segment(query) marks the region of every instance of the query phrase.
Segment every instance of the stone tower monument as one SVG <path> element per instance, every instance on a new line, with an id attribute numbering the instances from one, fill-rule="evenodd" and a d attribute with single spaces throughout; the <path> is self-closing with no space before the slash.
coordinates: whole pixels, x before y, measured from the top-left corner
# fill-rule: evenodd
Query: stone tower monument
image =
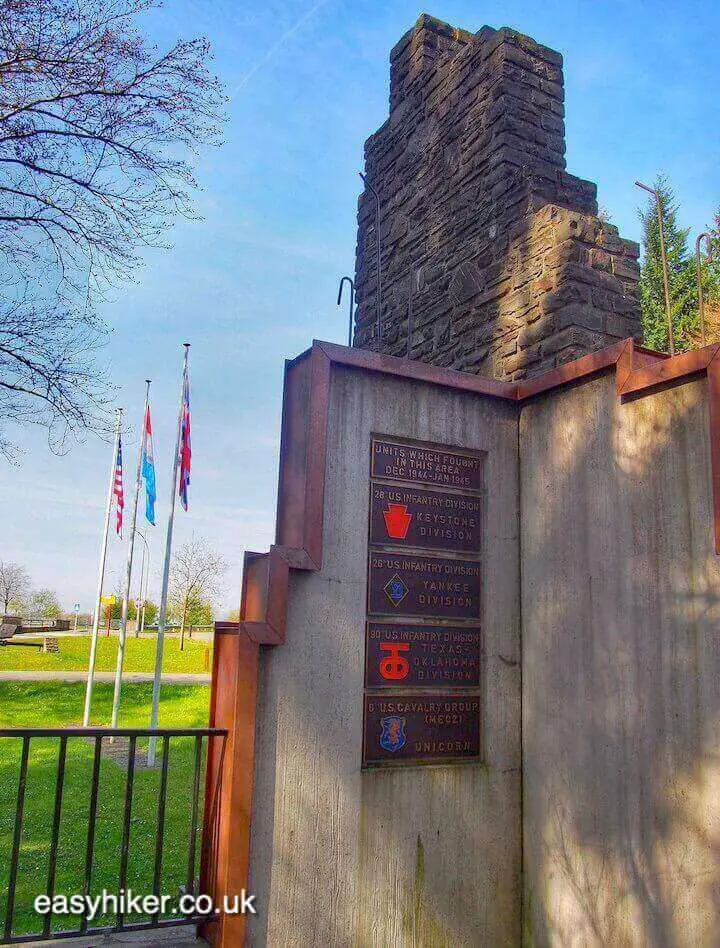
<path id="1" fill-rule="evenodd" d="M 377 262 L 376 201 L 368 187 L 360 198 L 356 272 L 357 303 L 354 345 L 506 380 L 529 378 L 625 337 L 641 338 L 638 297 L 638 247 L 599 218 L 595 185 L 566 172 L 565 158 L 562 56 L 513 30 L 484 27 L 474 35 L 423 15 L 391 52 L 390 117 L 365 145 L 365 178 L 380 200 L 380 341 L 377 337 Z"/>

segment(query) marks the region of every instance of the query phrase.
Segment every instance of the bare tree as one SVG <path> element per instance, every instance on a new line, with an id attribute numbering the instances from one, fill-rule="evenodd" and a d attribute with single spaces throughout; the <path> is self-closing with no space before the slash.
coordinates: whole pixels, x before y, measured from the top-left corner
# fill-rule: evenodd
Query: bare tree
<path id="1" fill-rule="evenodd" d="M 159 52 L 140 34 L 138 17 L 156 5 L 156 0 L 0 0 L 0 321 L 12 320 L 9 346 L 0 335 L 0 385 L 14 404 L 13 420 L 22 422 L 38 397 L 52 420 L 61 419 L 71 428 L 85 426 L 90 420 L 82 405 L 93 404 L 95 391 L 87 392 L 87 376 L 92 370 L 92 357 L 82 365 L 83 384 L 72 398 L 73 378 L 62 376 L 70 349 L 70 364 L 77 366 L 79 353 L 93 349 L 102 327 L 89 314 L 102 289 L 129 277 L 144 246 L 162 244 L 161 237 L 175 213 L 191 215 L 190 193 L 196 185 L 188 158 L 202 145 L 219 142 L 224 97 L 220 84 L 208 69 L 210 49 L 206 38 L 179 42 L 166 52 Z M 12 343 L 23 313 L 29 335 L 34 320 L 45 324 L 29 366 L 23 364 L 22 348 Z M 17 380 L 26 371 L 33 379 Z M 59 319 L 60 330 L 49 328 Z"/>
<path id="2" fill-rule="evenodd" d="M 29 596 L 31 591 L 31 580 L 26 570 L 18 564 L 0 561 L 0 598 L 3 614 L 8 614 L 11 606 L 16 608 L 22 605 Z"/>
<path id="3" fill-rule="evenodd" d="M 4 301 L 0 297 L 0 452 L 10 459 L 15 456 L 15 447 L 6 432 L 8 425 L 38 424 L 48 429 L 50 448 L 61 451 L 71 430 L 103 427 L 103 412 L 107 399 L 107 375 L 93 364 L 92 354 L 102 345 L 103 331 L 91 314 L 78 314 L 61 305 L 44 305 L 28 300 Z"/>
<path id="4" fill-rule="evenodd" d="M 172 613 L 180 622 L 181 631 L 180 650 L 184 649 L 185 628 L 189 613 L 197 609 L 199 604 L 210 601 L 220 593 L 222 577 L 228 568 L 224 558 L 210 548 L 204 539 L 194 537 L 176 551 L 171 562 L 169 599 Z"/>

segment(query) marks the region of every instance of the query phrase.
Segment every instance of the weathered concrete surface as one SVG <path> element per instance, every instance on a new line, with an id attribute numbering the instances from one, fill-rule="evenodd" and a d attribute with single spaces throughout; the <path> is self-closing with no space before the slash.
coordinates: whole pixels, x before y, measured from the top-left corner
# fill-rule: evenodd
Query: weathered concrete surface
<path id="1" fill-rule="evenodd" d="M 526 944 L 536 946 L 668 946 L 710 948 L 720 939 L 720 648 L 717 623 L 720 592 L 720 564 L 713 552 L 706 386 L 704 379 L 621 405 L 615 396 L 614 379 L 606 376 L 524 406 L 520 423 L 522 556 L 524 825 Z"/>
<path id="2" fill-rule="evenodd" d="M 516 946 L 520 938 L 520 703 L 518 578 L 517 409 L 514 405 L 426 385 L 336 367 L 332 371 L 324 529 L 324 563 L 320 573 L 292 575 L 285 645 L 264 651 L 259 704 L 250 886 L 257 897 L 259 916 L 250 923 L 250 944 L 284 946 Z M 482 681 L 484 764 L 360 772 L 370 439 L 374 432 L 486 451 L 487 516 L 485 541 L 484 648 Z"/>

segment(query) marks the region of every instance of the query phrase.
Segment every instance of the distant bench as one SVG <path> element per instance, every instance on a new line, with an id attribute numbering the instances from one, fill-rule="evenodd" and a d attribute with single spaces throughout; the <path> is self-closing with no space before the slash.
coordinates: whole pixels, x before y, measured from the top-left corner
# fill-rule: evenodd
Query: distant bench
<path id="1" fill-rule="evenodd" d="M 31 631 L 41 633 L 45 633 L 65 631 L 69 631 L 70 625 L 70 620 L 66 619 L 22 619 L 15 617 L 10 618 L 6 616 L 2 621 L 7 621 L 18 622 L 22 627 L 22 631 Z"/>

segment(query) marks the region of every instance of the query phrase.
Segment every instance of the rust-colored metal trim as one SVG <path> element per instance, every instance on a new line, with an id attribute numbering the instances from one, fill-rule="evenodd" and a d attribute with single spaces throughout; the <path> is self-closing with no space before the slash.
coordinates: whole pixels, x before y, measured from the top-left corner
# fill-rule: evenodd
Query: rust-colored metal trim
<path id="1" fill-rule="evenodd" d="M 228 730 L 227 744 L 221 758 L 215 753 L 208 757 L 206 776 L 206 801 L 217 799 L 217 831 L 204 847 L 207 854 L 202 870 L 203 890 L 212 896 L 216 905 L 221 906 L 223 896 L 235 897 L 248 888 L 250 849 L 250 835 L 254 781 L 255 735 L 259 660 L 259 646 L 246 635 L 239 624 L 216 623 L 215 634 L 210 719 Z M 226 915 L 221 913 L 200 926 L 200 933 L 216 948 L 234 948 L 245 943 L 246 916 L 242 914 Z M 207 820 L 207 809 L 204 833 L 211 833 L 215 824 Z"/>
<path id="2" fill-rule="evenodd" d="M 535 379 L 518 384 L 517 400 L 522 402 L 555 389 L 592 376 L 615 366 L 633 340 L 625 340 L 607 348 L 565 364 Z"/>
<path id="3" fill-rule="evenodd" d="M 679 354 L 670 359 L 651 364 L 647 364 L 634 367 L 630 375 L 620 390 L 620 395 L 628 395 L 640 392 L 645 394 L 658 386 L 678 381 L 685 381 L 690 376 L 705 371 L 717 352 L 720 346 L 714 345 L 701 349 Z"/>
<path id="4" fill-rule="evenodd" d="M 324 353 L 329 363 L 348 366 L 395 376 L 496 398 L 512 401 L 517 401 L 517 384 L 483 377 L 372 351 L 345 347 L 331 343 L 314 340 L 312 350 L 318 349 Z"/>
<path id="5" fill-rule="evenodd" d="M 289 569 L 317 571 L 322 563 L 322 538 L 327 428 L 331 362 L 320 346 L 314 345 L 311 349 L 286 363 L 281 436 L 276 541 L 267 554 L 245 553 L 240 612 L 240 625 L 251 641 L 261 645 L 278 645 L 284 643 Z"/>

